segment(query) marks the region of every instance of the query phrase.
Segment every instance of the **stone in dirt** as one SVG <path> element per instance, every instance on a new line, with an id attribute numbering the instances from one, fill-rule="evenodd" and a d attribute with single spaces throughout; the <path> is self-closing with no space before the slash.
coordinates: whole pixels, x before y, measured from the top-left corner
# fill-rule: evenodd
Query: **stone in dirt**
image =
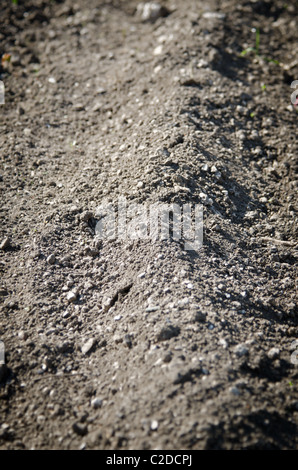
<path id="1" fill-rule="evenodd" d="M 87 342 L 84 343 L 81 349 L 82 353 L 85 355 L 86 355 L 92 351 L 96 343 L 96 340 L 94 338 L 90 338 Z"/>
<path id="2" fill-rule="evenodd" d="M 9 237 L 7 237 L 3 239 L 0 245 L 0 249 L 3 250 L 4 250 L 10 247 L 11 245 L 11 243 Z"/>
<path id="3" fill-rule="evenodd" d="M 152 22 L 156 20 L 161 17 L 167 16 L 170 12 L 166 8 L 159 3 L 157 2 L 149 2 L 143 3 L 143 2 L 138 4 L 136 14 L 145 22 L 150 21 Z"/>
<path id="4" fill-rule="evenodd" d="M 167 325 L 160 330 L 157 335 L 157 341 L 165 341 L 170 339 L 179 335 L 180 331 L 180 328 L 177 326 L 171 325 Z"/>
<path id="5" fill-rule="evenodd" d="M 88 430 L 87 425 L 86 425 L 82 423 L 77 422 L 73 424 L 72 428 L 75 433 L 81 436 L 85 436 L 88 432 Z"/>
<path id="6" fill-rule="evenodd" d="M 50 254 L 47 258 L 47 263 L 51 265 L 55 264 L 56 260 L 55 256 L 54 254 Z"/>
<path id="7" fill-rule="evenodd" d="M 71 303 L 75 302 L 77 298 L 77 294 L 74 292 L 72 291 L 67 294 L 67 299 L 69 303 Z"/>
<path id="8" fill-rule="evenodd" d="M 96 409 L 101 407 L 102 405 L 102 400 L 100 398 L 96 397 L 95 398 L 91 400 L 91 406 Z"/>

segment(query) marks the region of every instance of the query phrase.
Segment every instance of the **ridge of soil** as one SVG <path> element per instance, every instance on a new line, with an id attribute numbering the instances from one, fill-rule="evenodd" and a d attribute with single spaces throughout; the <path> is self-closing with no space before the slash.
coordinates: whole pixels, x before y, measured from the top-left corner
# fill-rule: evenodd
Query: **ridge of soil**
<path id="1" fill-rule="evenodd" d="M 5 86 L 5 104 L 0 106 L 1 163 L 0 338 L 5 347 L 5 364 L 0 367 L 0 449 L 166 449 L 297 450 L 297 326 L 297 112 L 291 101 L 292 83 L 297 77 L 297 1 L 217 1 L 169 0 L 163 3 L 166 13 L 153 21 L 142 21 L 136 1 L 57 1 L 29 0 L 0 7 L 0 58 L 9 53 L 11 60 L 2 60 L 0 78 Z M 202 204 L 204 208 L 204 238 L 201 250 L 188 252 L 180 239 L 98 239 L 95 229 L 100 207 L 115 203 L 124 196 L 129 204 Z M 256 30 L 261 30 L 258 51 L 241 52 L 256 47 Z"/>

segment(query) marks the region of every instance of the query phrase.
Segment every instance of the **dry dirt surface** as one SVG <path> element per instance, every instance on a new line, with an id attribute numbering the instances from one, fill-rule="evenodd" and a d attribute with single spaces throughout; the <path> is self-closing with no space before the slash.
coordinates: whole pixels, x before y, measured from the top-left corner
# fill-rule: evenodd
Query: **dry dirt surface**
<path id="1" fill-rule="evenodd" d="M 297 111 L 293 81 L 298 80 L 296 1 L 170 0 L 154 7 L 136 1 L 68 0 L 62 1 L 22 0 L 0 3 L 0 78 L 5 87 L 5 104 L 0 105 L 1 146 L 0 329 L 2 360 L 0 367 L 0 449 L 100 449 L 297 450 L 298 405 L 297 226 Z M 203 208 L 203 246 L 196 250 L 187 250 L 182 233 L 179 239 L 170 228 L 169 237 L 144 235 L 144 216 L 135 224 L 135 214 L 155 206 Z M 131 218 L 125 236 L 97 231 L 110 207 L 120 216 L 119 198 L 125 199 Z M 171 228 L 175 222 L 170 210 Z"/>

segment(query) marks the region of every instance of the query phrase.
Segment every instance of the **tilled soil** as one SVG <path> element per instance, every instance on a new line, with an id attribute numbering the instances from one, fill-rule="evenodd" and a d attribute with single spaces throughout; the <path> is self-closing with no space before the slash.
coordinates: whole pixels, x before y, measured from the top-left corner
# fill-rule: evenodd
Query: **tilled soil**
<path id="1" fill-rule="evenodd" d="M 223 1 L 167 0 L 154 18 L 146 18 L 137 1 L 56 1 L 30 0 L 0 5 L 0 34 L 1 78 L 5 86 L 5 104 L 1 105 L 1 233 L 0 338 L 5 349 L 5 364 L 0 367 L 0 449 L 284 449 L 297 449 L 298 380 L 297 275 L 297 111 L 291 100 L 293 80 L 298 80 L 297 41 L 297 1 Z M 104 207 L 115 206 L 122 196 L 129 205 L 182 204 L 203 205 L 204 244 L 198 251 L 187 250 L 182 240 L 174 237 L 154 239 L 138 235 L 99 237 L 96 228 Z"/>

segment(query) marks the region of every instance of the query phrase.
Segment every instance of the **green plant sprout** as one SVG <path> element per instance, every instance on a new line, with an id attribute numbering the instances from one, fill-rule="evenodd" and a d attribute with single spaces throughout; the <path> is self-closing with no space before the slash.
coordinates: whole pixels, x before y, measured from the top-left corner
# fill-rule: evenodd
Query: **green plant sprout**
<path id="1" fill-rule="evenodd" d="M 255 41 L 255 47 L 249 47 L 243 50 L 240 55 L 243 56 L 250 52 L 253 52 L 257 55 L 259 55 L 260 37 L 260 31 L 258 27 L 255 32 L 256 32 Z"/>
<path id="2" fill-rule="evenodd" d="M 247 53 L 252 52 L 257 56 L 261 55 L 260 54 L 259 52 L 260 46 L 260 30 L 258 27 L 255 31 L 255 47 L 249 47 L 243 50 L 240 55 L 244 57 Z M 274 63 L 278 65 L 279 65 L 279 61 L 268 57 L 263 57 L 264 60 L 268 62 Z"/>

